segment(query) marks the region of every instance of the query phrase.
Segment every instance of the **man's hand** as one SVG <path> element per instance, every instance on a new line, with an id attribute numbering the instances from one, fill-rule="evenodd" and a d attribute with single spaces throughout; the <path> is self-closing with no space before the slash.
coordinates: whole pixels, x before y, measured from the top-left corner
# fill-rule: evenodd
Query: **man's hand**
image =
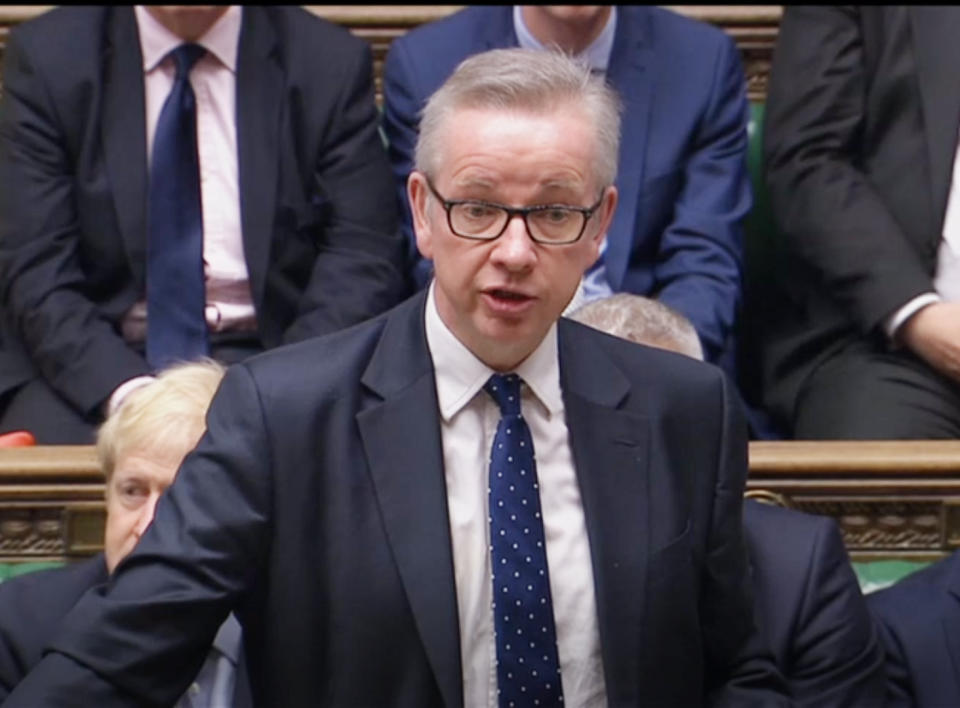
<path id="1" fill-rule="evenodd" d="M 960 302 L 940 302 L 928 305 L 910 317 L 901 327 L 897 335 L 900 341 L 934 368 L 956 381 L 960 381 Z"/>

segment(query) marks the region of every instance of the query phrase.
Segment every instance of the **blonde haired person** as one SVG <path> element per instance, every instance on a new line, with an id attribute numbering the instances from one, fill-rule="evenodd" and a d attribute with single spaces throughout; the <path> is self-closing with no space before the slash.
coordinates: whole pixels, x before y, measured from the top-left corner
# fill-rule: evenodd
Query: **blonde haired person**
<path id="1" fill-rule="evenodd" d="M 106 582 L 121 561 L 128 555 L 152 520 L 157 500 L 172 482 L 183 459 L 204 433 L 206 410 L 224 375 L 224 367 L 211 359 L 175 365 L 161 372 L 155 380 L 133 391 L 98 430 L 97 452 L 106 482 L 106 522 L 103 554 L 67 567 L 23 575 L 0 585 L 0 702 L 40 659 L 43 648 L 57 633 L 67 613 L 88 589 Z M 245 675 L 236 665 L 242 660 L 241 632 L 237 621 L 232 614 L 222 626 L 196 679 L 177 704 L 178 708 L 213 708 L 217 706 L 245 706 L 250 704 Z"/>

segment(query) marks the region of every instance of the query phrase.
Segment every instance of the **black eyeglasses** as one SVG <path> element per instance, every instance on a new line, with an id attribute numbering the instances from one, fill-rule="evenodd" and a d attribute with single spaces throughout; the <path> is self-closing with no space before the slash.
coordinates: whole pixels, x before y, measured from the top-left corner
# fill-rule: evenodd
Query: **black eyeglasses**
<path id="1" fill-rule="evenodd" d="M 457 236 L 468 239 L 489 241 L 500 237 L 515 214 L 522 216 L 529 236 L 536 243 L 550 245 L 561 245 L 573 243 L 580 239 L 589 220 L 603 202 L 603 193 L 593 206 L 587 207 L 553 204 L 517 208 L 476 200 L 448 200 L 439 194 L 430 179 L 426 178 L 427 185 L 445 209 L 450 230 Z"/>

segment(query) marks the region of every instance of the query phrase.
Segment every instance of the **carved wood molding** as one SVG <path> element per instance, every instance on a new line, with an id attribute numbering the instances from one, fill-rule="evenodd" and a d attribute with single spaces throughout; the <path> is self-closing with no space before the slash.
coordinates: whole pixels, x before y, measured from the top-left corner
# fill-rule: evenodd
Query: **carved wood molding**
<path id="1" fill-rule="evenodd" d="M 679 13 L 718 26 L 729 34 L 736 42 L 743 58 L 749 94 L 752 100 L 761 100 L 765 97 L 771 57 L 783 6 L 750 5 L 702 6 L 662 6 Z M 382 100 L 381 84 L 382 64 L 392 39 L 421 24 L 440 19 L 464 7 L 455 5 L 306 5 L 307 9 L 315 14 L 347 27 L 356 35 L 365 39 L 371 44 L 374 60 L 374 70 L 378 102 Z M 10 27 L 36 16 L 56 6 L 12 6 L 0 6 L 0 56 L 2 54 Z"/>
<path id="2" fill-rule="evenodd" d="M 105 516 L 103 479 L 93 446 L 39 446 L 41 447 L 0 449 L 0 562 L 18 561 L 60 560 L 71 557 L 90 555 L 102 549 Z"/>
<path id="3" fill-rule="evenodd" d="M 855 560 L 876 557 L 935 558 L 960 548 L 960 441 L 908 441 L 840 442 L 783 441 L 751 443 L 747 496 L 757 496 L 806 512 L 830 516 L 837 519 L 849 551 Z"/>

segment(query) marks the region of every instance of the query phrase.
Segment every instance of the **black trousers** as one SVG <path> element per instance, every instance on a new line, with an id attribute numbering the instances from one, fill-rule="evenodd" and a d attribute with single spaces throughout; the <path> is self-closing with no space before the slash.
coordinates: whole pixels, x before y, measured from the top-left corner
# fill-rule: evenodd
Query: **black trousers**
<path id="1" fill-rule="evenodd" d="M 801 389 L 794 413 L 793 434 L 796 439 L 960 439 L 960 384 L 941 374 L 908 350 L 883 350 L 872 340 L 862 340 L 854 343 L 829 359 L 811 374 Z"/>

